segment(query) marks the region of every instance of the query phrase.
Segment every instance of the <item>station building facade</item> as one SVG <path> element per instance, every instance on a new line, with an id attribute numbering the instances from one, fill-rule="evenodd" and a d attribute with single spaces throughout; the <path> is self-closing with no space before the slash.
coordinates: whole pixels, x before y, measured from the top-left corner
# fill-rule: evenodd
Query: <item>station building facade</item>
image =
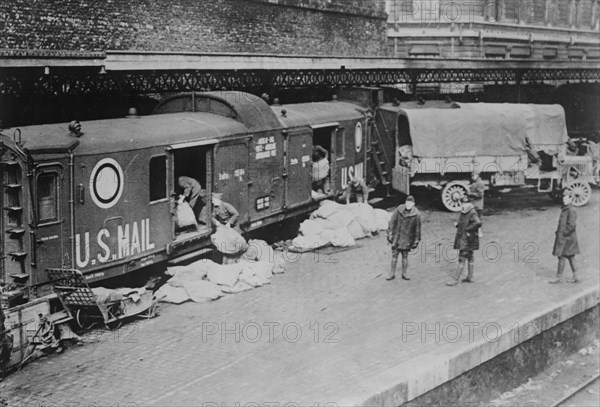
<path id="1" fill-rule="evenodd" d="M 404 58 L 491 59 L 523 59 L 555 61 L 566 60 L 600 60 L 599 19 L 600 9 L 599 0 L 386 0 L 386 11 L 388 15 L 388 51 L 390 56 Z"/>
<path id="2" fill-rule="evenodd" d="M 477 60 L 483 69 L 493 70 L 505 62 L 518 61 L 523 68 L 535 66 L 550 70 L 571 69 L 579 61 L 600 61 L 600 6 L 597 0 L 386 0 L 387 24 L 387 47 L 389 56 L 408 59 Z M 413 98 L 418 94 L 436 99 L 451 93 L 453 99 L 469 102 L 547 103 L 559 103 L 565 108 L 570 136 L 588 136 L 600 142 L 600 84 L 584 80 L 544 80 L 523 84 L 507 83 L 501 78 L 497 79 L 491 74 L 485 82 L 425 84 L 414 89 L 406 85 L 399 87 Z"/>

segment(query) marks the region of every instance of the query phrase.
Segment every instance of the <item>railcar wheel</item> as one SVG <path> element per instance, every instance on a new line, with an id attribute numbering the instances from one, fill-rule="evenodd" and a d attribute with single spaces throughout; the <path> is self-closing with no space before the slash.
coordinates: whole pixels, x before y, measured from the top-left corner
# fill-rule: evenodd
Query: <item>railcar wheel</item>
<path id="1" fill-rule="evenodd" d="M 570 183 L 566 188 L 570 193 L 572 197 L 572 204 L 577 207 L 585 206 L 589 201 L 591 197 L 592 192 L 589 183 L 583 181 L 575 180 Z"/>
<path id="2" fill-rule="evenodd" d="M 461 183 L 457 181 L 452 181 L 446 185 L 443 189 L 441 193 L 441 197 L 442 203 L 447 210 L 454 212 L 460 211 L 462 206 L 461 202 L 461 198 L 467 194 L 467 190 L 465 186 Z"/>

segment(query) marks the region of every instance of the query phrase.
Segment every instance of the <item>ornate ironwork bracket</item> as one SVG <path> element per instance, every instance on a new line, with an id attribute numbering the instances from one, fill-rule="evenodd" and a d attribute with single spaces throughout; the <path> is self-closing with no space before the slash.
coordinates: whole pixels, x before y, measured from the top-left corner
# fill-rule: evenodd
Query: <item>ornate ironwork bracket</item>
<path id="1" fill-rule="evenodd" d="M 600 81 L 600 70 L 590 69 L 503 69 L 422 69 L 296 70 L 272 71 L 268 70 L 244 71 L 237 70 L 199 71 L 161 71 L 109 72 L 105 74 L 91 74 L 87 72 L 70 71 L 58 72 L 48 75 L 28 75 L 21 73 L 12 75 L 5 71 L 0 73 L 0 95 L 7 96 L 44 98 L 94 96 L 123 96 L 161 94 L 211 90 L 236 90 L 259 94 L 265 93 L 270 94 L 280 89 L 319 88 L 331 88 L 351 86 L 376 86 L 394 84 L 449 83 L 508 83 L 515 84 L 556 80 L 587 81 Z"/>

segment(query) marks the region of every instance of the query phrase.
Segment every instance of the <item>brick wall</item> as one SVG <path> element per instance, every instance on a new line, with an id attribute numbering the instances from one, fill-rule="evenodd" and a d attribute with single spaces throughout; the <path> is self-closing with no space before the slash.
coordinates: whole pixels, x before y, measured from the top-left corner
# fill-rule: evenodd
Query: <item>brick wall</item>
<path id="1" fill-rule="evenodd" d="M 268 3 L 301 8 L 355 14 L 363 16 L 381 17 L 385 17 L 385 0 L 299 0 L 248 0 L 250 1 Z"/>
<path id="2" fill-rule="evenodd" d="M 379 0 L 129 0 L 11 0 L 0 2 L 0 48 L 70 50 L 86 51 L 123 50 L 212 52 L 239 52 L 331 55 L 385 55 L 386 32 L 383 2 Z"/>

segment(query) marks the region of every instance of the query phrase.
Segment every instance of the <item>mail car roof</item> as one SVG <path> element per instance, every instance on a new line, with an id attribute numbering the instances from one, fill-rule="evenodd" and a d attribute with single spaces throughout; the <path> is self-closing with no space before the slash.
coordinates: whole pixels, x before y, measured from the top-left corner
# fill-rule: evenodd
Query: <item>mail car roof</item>
<path id="1" fill-rule="evenodd" d="M 312 126 L 351 120 L 360 119 L 364 117 L 364 109 L 358 105 L 353 103 L 338 101 L 332 101 L 330 102 L 319 102 L 281 105 L 275 105 L 271 106 L 276 116 L 284 126 L 289 128 L 305 126 Z M 281 113 L 285 109 L 285 116 Z"/>
<path id="2" fill-rule="evenodd" d="M 231 118 L 236 120 L 244 124 L 250 132 L 261 132 L 276 129 L 282 127 L 267 103 L 262 98 L 248 93 L 236 91 L 215 91 L 213 92 L 199 92 L 178 94 L 161 101 L 154 109 L 153 114 L 162 114 L 187 111 L 212 113 Z"/>
<path id="3" fill-rule="evenodd" d="M 245 125 L 233 119 L 214 114 L 201 112 L 185 112 L 168 114 L 81 122 L 83 135 L 78 138 L 71 136 L 67 123 L 38 125 L 24 127 L 20 128 L 24 148 L 33 153 L 42 153 L 62 150 L 66 151 L 72 150 L 75 155 L 81 155 L 104 154 L 122 151 L 143 149 L 155 146 L 168 145 L 200 140 L 247 134 L 248 130 Z"/>
<path id="4" fill-rule="evenodd" d="M 385 103 L 379 106 L 380 111 L 381 110 L 398 113 L 405 109 L 446 109 L 459 108 L 460 106 L 455 102 L 450 102 L 438 100 L 429 100 L 421 104 L 417 101 L 404 101 L 397 103 Z"/>

